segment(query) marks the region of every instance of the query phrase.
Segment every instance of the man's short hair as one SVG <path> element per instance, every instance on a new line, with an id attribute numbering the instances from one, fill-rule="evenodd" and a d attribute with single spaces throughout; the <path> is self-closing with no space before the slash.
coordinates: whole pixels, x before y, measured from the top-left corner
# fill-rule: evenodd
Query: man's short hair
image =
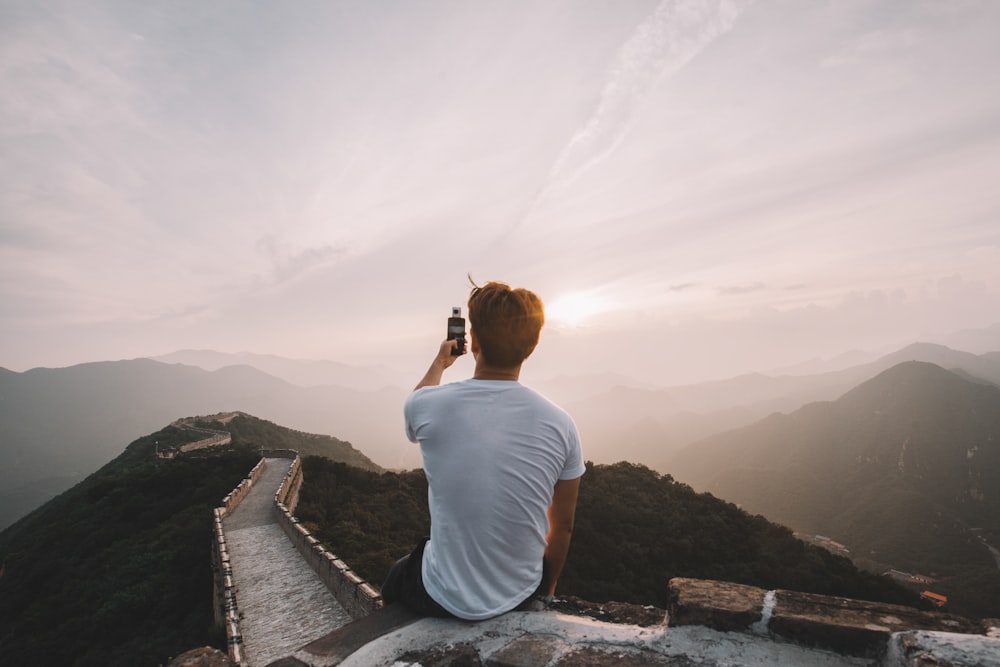
<path id="1" fill-rule="evenodd" d="M 468 312 L 470 323 L 480 349 L 480 353 L 488 364 L 499 367 L 513 367 L 519 365 L 532 353 L 538 342 L 541 329 L 544 323 L 544 307 L 540 298 L 532 292 L 522 288 L 512 289 L 506 284 L 498 282 L 489 282 L 482 287 L 473 286 L 468 302 Z"/>

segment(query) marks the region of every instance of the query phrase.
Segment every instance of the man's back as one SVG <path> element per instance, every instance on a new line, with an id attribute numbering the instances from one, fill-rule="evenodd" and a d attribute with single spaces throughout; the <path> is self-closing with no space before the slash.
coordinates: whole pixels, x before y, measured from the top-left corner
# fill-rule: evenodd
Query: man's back
<path id="1" fill-rule="evenodd" d="M 429 502 L 432 519 L 431 538 L 424 553 L 423 568 L 424 583 L 429 594 L 451 613 L 470 620 L 485 619 L 513 608 L 535 590 L 541 580 L 548 525 L 546 514 L 552 500 L 552 489 L 558 480 L 579 478 L 584 470 L 578 437 L 572 421 L 564 411 L 517 381 L 473 379 L 419 390 L 409 397 L 404 410 L 408 437 L 421 445 L 424 467 L 430 485 Z"/>

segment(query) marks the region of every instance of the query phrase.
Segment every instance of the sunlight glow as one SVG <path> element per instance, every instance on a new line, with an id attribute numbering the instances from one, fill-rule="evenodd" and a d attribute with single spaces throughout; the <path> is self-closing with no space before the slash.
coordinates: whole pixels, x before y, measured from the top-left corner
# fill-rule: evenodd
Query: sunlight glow
<path id="1" fill-rule="evenodd" d="M 596 315 L 608 309 L 604 301 L 590 292 L 572 292 L 558 297 L 550 304 L 546 304 L 545 310 L 546 320 L 556 324 L 574 327 L 580 326 Z"/>

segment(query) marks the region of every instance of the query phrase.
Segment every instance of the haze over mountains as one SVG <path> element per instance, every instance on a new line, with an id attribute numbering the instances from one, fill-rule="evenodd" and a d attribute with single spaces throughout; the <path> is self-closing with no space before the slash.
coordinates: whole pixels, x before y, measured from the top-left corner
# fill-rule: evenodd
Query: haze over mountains
<path id="1" fill-rule="evenodd" d="M 145 433 L 179 417 L 239 409 L 307 432 L 329 433 L 351 443 L 384 468 L 407 469 L 420 466 L 419 452 L 402 434 L 401 404 L 413 385 L 386 368 L 363 368 L 326 361 L 291 360 L 267 355 L 233 354 L 187 350 L 157 358 L 84 364 L 60 369 L 34 369 L 20 373 L 0 369 L 0 454 L 7 463 L 0 470 L 0 528 L 115 457 L 137 433 Z M 727 380 L 677 387 L 648 387 L 622 376 L 603 374 L 527 382 L 566 407 L 579 423 L 588 459 L 603 464 L 629 459 L 671 474 L 670 458 L 677 450 L 697 440 L 749 424 L 776 411 L 791 411 L 815 400 L 831 400 L 902 360 L 926 361 L 1000 384 L 1000 353 L 972 354 L 930 344 L 915 344 L 871 362 L 819 374 L 745 375 Z"/>
<path id="2" fill-rule="evenodd" d="M 911 567 L 919 559 L 925 567 L 934 545 L 972 527 L 1000 528 L 1000 386 L 969 380 L 932 363 L 910 361 L 898 364 L 847 392 L 835 401 L 812 403 L 788 414 L 775 414 L 746 427 L 720 434 L 689 446 L 672 458 L 670 465 L 676 477 L 799 530 L 837 535 L 840 540 L 866 545 L 872 556 Z M 988 554 L 978 547 L 974 550 L 988 562 Z M 906 525 L 905 531 L 890 530 L 892 525 Z M 893 551 L 879 546 L 891 539 Z M 861 513 L 868 515 L 864 523 L 857 520 Z M 895 533 L 906 533 L 906 542 Z M 939 570 L 950 564 L 937 563 Z"/>
<path id="3" fill-rule="evenodd" d="M 996 546 L 1000 541 L 1000 387 L 980 378 L 925 362 L 908 361 L 895 365 L 832 401 L 811 403 L 788 414 L 777 413 L 748 426 L 722 433 L 688 446 L 671 459 L 669 466 L 677 478 L 787 526 L 811 534 L 822 534 L 848 546 L 855 561 L 879 571 L 894 568 L 944 578 L 934 590 L 960 596 L 987 614 L 987 600 L 1000 600 L 1000 558 Z"/>

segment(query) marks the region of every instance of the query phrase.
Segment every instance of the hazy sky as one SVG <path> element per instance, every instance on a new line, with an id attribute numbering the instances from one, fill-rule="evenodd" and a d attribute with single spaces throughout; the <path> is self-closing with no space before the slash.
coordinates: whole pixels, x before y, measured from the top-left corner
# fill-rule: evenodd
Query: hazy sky
<path id="1" fill-rule="evenodd" d="M 857 348 L 875 349 L 1000 320 L 1000 1 L 839 0 L 729 1 L 661 0 L 286 2 L 0 1 L 0 365 L 14 370 L 161 354 L 188 347 L 424 369 L 444 334 L 446 316 L 467 298 L 467 276 L 533 288 L 550 305 L 550 322 L 536 355 L 538 372 L 591 373 L 610 369 L 666 385 L 763 369 Z M 471 360 L 462 360 L 455 377 L 469 373 Z"/>

